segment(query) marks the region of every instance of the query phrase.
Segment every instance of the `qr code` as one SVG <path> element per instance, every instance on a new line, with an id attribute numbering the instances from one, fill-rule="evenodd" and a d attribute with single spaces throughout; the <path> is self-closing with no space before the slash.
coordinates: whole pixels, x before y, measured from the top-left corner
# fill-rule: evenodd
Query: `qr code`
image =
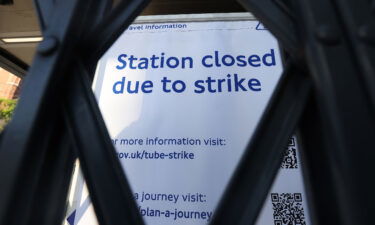
<path id="1" fill-rule="evenodd" d="M 274 225 L 306 225 L 304 211 L 302 204 L 302 193 L 271 193 L 271 198 L 273 209 Z"/>
<path id="2" fill-rule="evenodd" d="M 297 169 L 298 167 L 297 155 L 296 146 L 296 141 L 294 137 L 293 137 L 289 139 L 289 142 L 285 152 L 283 160 L 281 166 L 281 168 L 286 169 Z"/>

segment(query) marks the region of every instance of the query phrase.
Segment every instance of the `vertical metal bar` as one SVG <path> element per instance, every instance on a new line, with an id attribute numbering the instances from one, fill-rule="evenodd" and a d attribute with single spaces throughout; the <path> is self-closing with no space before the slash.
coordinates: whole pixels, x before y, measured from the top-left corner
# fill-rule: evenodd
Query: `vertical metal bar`
<path id="1" fill-rule="evenodd" d="M 67 128 L 63 118 L 62 111 L 59 111 L 58 118 L 56 121 L 56 126 L 54 129 L 54 135 L 50 138 L 50 142 L 43 166 L 41 170 L 41 175 L 39 180 L 38 187 L 33 197 L 33 207 L 28 224 L 49 225 L 55 224 L 60 225 L 63 220 L 69 186 L 74 163 L 76 157 L 72 148 L 67 132 Z"/>
<path id="2" fill-rule="evenodd" d="M 366 92 L 363 88 L 360 75 L 361 71 L 353 61 L 353 56 L 350 43 L 344 34 L 342 24 L 339 20 L 335 6 L 332 1 L 320 0 L 308 0 L 304 1 L 295 1 L 298 6 L 299 17 L 301 18 L 300 28 L 305 44 L 307 61 L 314 81 L 315 91 L 322 122 L 325 127 L 321 130 L 325 140 L 329 140 L 329 148 L 325 148 L 327 152 L 329 165 L 327 173 L 332 174 L 334 182 L 331 183 L 337 195 L 337 205 L 339 220 L 343 224 L 373 224 L 372 213 L 375 209 L 375 197 L 372 193 L 375 188 L 375 181 L 369 178 L 375 169 L 374 163 L 375 159 L 374 143 L 375 137 L 375 116 Z M 318 212 L 323 209 L 314 209 Z"/>
<path id="3" fill-rule="evenodd" d="M 47 28 L 47 26 L 51 16 L 56 8 L 56 1 L 48 0 L 33 0 L 35 9 L 37 13 L 40 27 L 42 31 L 45 31 Z"/>
<path id="4" fill-rule="evenodd" d="M 372 103 L 373 113 L 375 113 L 375 48 L 374 50 L 375 42 L 374 32 L 375 28 L 374 9 L 375 6 L 373 1 L 363 0 L 354 1 L 348 0 L 335 0 L 338 13 L 345 30 L 348 35 L 353 52 L 352 59 L 357 62 L 362 72 L 357 75 L 362 77 L 362 84 L 366 90 Z"/>
<path id="5" fill-rule="evenodd" d="M 29 77 L 26 78 L 19 102 L 12 120 L 8 126 L 6 131 L 3 135 L 0 145 L 0 175 L 1 179 L 0 184 L 0 224 L 14 224 L 21 225 L 26 223 L 29 216 L 32 199 L 40 174 L 47 146 L 49 136 L 52 132 L 53 127 L 48 125 L 54 124 L 54 115 L 57 109 L 57 103 L 59 99 L 57 81 L 61 79 L 61 75 L 64 67 L 68 62 L 68 60 L 62 60 L 63 56 L 70 53 L 72 54 L 73 49 L 72 40 L 80 33 L 79 26 L 80 24 L 78 18 L 82 18 L 84 14 L 84 5 L 83 1 L 78 1 L 70 0 L 63 3 L 53 19 L 56 26 L 52 26 L 48 32 L 50 36 L 46 38 L 38 48 L 38 52 L 34 61 L 34 66 L 30 68 Z M 67 18 L 61 21 L 61 17 Z"/>
<path id="6" fill-rule="evenodd" d="M 298 121 L 302 113 L 310 91 L 310 82 L 300 71 L 293 66 L 288 65 L 279 83 L 261 119 L 253 136 L 252 137 L 223 197 L 219 206 L 215 212 L 211 225 L 245 225 L 254 224 L 279 168 L 281 164 L 284 148 L 293 132 Z"/>
<path id="7" fill-rule="evenodd" d="M 312 224 L 326 225 L 339 224 L 343 224 L 346 218 L 340 216 L 340 210 L 337 206 L 340 204 L 338 199 L 339 197 L 336 190 L 337 186 L 334 176 L 335 166 L 332 162 L 331 156 L 328 153 L 331 147 L 330 142 L 322 132 L 326 127 L 323 121 L 324 114 L 319 112 L 316 100 L 311 96 L 299 125 L 298 138 L 300 145 L 300 151 L 306 192 L 310 211 L 309 212 Z"/>

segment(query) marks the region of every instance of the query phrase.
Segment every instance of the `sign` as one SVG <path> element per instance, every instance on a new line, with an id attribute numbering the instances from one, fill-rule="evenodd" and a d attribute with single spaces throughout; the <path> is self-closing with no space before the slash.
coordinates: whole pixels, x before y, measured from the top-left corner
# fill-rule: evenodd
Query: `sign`
<path id="1" fill-rule="evenodd" d="M 260 118 L 281 75 L 282 67 L 277 41 L 258 21 L 210 21 L 202 22 L 148 23 L 131 25 L 99 62 L 93 88 L 118 156 L 131 186 L 139 211 L 147 223 L 153 225 L 181 224 L 197 225 L 206 224 L 212 219 L 213 213 L 236 166 Z M 291 137 L 282 167 L 258 220 L 258 224 L 307 224 L 308 218 L 297 150 L 296 139 Z M 70 224 L 93 224 L 89 216 L 90 208 L 86 197 L 81 197 L 76 208 L 71 210 L 68 216 Z"/>

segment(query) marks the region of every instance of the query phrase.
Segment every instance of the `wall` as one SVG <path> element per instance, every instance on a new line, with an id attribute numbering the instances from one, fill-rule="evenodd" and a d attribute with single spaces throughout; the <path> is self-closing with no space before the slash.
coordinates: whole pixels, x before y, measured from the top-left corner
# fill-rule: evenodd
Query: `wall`
<path id="1" fill-rule="evenodd" d="M 11 99 L 18 98 L 21 80 L 20 78 L 7 71 L 2 68 L 0 68 L 0 98 Z"/>

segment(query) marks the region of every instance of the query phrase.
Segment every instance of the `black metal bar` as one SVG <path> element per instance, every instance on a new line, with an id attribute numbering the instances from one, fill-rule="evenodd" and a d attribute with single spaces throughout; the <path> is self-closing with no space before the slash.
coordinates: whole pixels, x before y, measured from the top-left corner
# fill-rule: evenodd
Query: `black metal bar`
<path id="1" fill-rule="evenodd" d="M 265 199 L 269 191 L 278 170 L 279 170 L 287 142 L 294 130 L 301 115 L 310 92 L 310 81 L 301 72 L 293 66 L 288 65 L 285 70 L 276 89 L 271 98 L 259 124 L 247 147 L 243 156 L 227 188 L 219 206 L 215 212 L 213 220 L 211 224 L 216 225 L 245 225 L 254 224 Z"/>
<path id="2" fill-rule="evenodd" d="M 94 34 L 93 31 L 107 16 L 113 13 L 112 10 L 113 5 L 112 5 L 114 1 L 112 0 L 102 0 L 100 1 L 94 1 L 91 5 L 90 9 L 91 13 L 89 18 L 88 19 L 87 24 L 88 24 L 86 33 L 81 37 L 83 43 L 86 43 L 85 39 L 87 39 L 92 35 Z M 127 27 L 130 23 L 127 25 L 123 25 Z M 92 64 L 97 64 L 96 62 Z"/>
<path id="3" fill-rule="evenodd" d="M 69 137 L 67 134 L 67 128 L 63 118 L 62 112 L 61 110 L 55 123 L 57 125 L 54 130 L 54 134 L 50 139 L 50 143 L 46 152 L 46 155 L 43 166 L 41 170 L 41 176 L 34 197 L 32 211 L 28 220 L 28 224 L 48 225 L 55 224 L 60 224 L 64 220 L 67 197 L 73 168 L 76 157 L 70 143 Z"/>
<path id="4" fill-rule="evenodd" d="M 64 2 L 56 15 L 52 19 L 56 26 L 51 26 L 47 32 L 48 35 L 39 47 L 36 57 L 34 60 L 34 66 L 30 68 L 29 75 L 21 92 L 21 96 L 13 118 L 2 137 L 0 149 L 0 175 L 1 179 L 0 184 L 0 224 L 14 224 L 21 225 L 27 223 L 26 219 L 29 218 L 30 209 L 24 207 L 30 207 L 33 195 L 38 181 L 46 150 L 46 141 L 51 132 L 52 126 L 47 126 L 50 118 L 52 125 L 59 98 L 57 81 L 61 80 L 64 68 L 68 64 L 69 60 L 61 60 L 68 54 L 73 54 L 74 41 L 81 31 L 79 21 L 84 15 L 84 1 L 78 1 L 70 0 Z M 30 188 L 24 188 L 21 192 L 20 188 L 26 186 Z M 62 21 L 61 18 L 67 18 Z"/>
<path id="5" fill-rule="evenodd" d="M 94 1 L 61 1 L 43 3 L 37 0 L 37 6 L 45 39 L 40 46 L 13 120 L 3 135 L 0 145 L 0 224 L 54 224 L 61 219 L 62 201 L 65 197 L 68 184 L 69 171 L 73 159 L 69 147 L 65 125 L 60 131 L 58 127 L 60 104 L 64 103 L 64 121 L 59 121 L 70 127 L 70 141 L 79 154 L 97 216 L 101 224 L 143 224 L 121 166 L 116 156 L 89 84 L 93 68 L 100 57 L 121 34 L 145 5 L 147 1 L 123 1 L 114 12 L 102 20 L 110 5 L 108 1 L 101 1 L 97 8 Z M 339 224 L 372 224 L 375 198 L 372 193 L 375 187 L 371 174 L 374 169 L 375 153 L 374 149 L 375 129 L 374 98 L 375 100 L 373 37 L 369 2 L 361 1 L 354 3 L 348 0 L 315 0 L 293 1 L 293 9 L 290 1 L 254 0 L 241 0 L 243 4 L 254 12 L 280 41 L 294 59 L 306 59 L 314 82 L 316 102 L 312 102 L 305 113 L 302 125 L 303 161 L 313 213 L 314 222 L 324 225 Z M 300 118 L 310 91 L 310 80 L 295 67 L 289 66 L 277 87 L 216 212 L 212 224 L 254 224 L 282 160 L 284 146 Z M 20 74 L 22 65 L 8 57 L 2 57 L 0 63 Z M 47 151 L 53 145 L 58 145 L 56 151 Z M 302 35 L 302 39 L 297 38 L 297 29 Z M 70 87 L 69 91 L 64 89 L 64 85 Z M 323 198 L 329 198 L 329 203 L 325 202 Z M 42 215 L 47 210 L 48 216 Z"/>
<path id="6" fill-rule="evenodd" d="M 42 31 L 45 31 L 47 27 L 49 21 L 55 9 L 56 5 L 56 1 L 40 0 L 35 0 L 33 1 L 34 3 L 35 9 L 38 15 L 39 24 Z"/>
<path id="7" fill-rule="evenodd" d="M 335 164 L 331 163 L 330 155 L 328 153 L 331 147 L 330 144 L 330 140 L 325 137 L 322 132 L 326 128 L 321 115 L 318 109 L 316 99 L 311 97 L 304 112 L 299 125 L 298 138 L 303 171 L 305 188 L 309 206 L 309 213 L 312 224 L 326 225 L 339 224 L 346 224 L 342 221 L 346 219 L 340 216 L 340 204 L 338 198 L 334 176 L 333 172 Z"/>
<path id="8" fill-rule="evenodd" d="M 357 74 L 363 77 L 362 84 L 366 90 L 372 103 L 372 106 L 375 114 L 375 48 L 374 50 L 375 42 L 374 32 L 375 28 L 374 9 L 374 2 L 366 0 L 351 1 L 349 0 L 335 0 L 341 20 L 341 23 L 345 25 L 344 28 L 350 40 L 350 43 L 353 49 L 352 59 L 355 60 L 360 67 L 361 73 Z"/>
<path id="9" fill-rule="evenodd" d="M 362 76 L 358 75 L 362 72 L 353 61 L 350 43 L 345 37 L 342 25 L 338 19 L 337 10 L 331 1 L 319 0 L 308 0 L 304 1 L 296 1 L 299 7 L 300 26 L 306 50 L 306 57 L 314 83 L 316 96 L 323 126 L 322 132 L 325 140 L 329 140 L 329 147 L 327 151 L 331 171 L 326 172 L 333 175 L 333 189 L 337 192 L 338 200 L 336 207 L 342 224 L 373 224 L 372 213 L 375 209 L 375 197 L 372 193 L 375 188 L 375 181 L 369 178 L 375 169 L 375 153 L 374 149 L 375 131 L 375 116 L 372 110 L 367 94 L 362 85 Z M 317 212 L 324 209 L 313 209 Z"/>
<path id="10" fill-rule="evenodd" d="M 112 4 L 112 0 L 103 0 L 99 1 L 88 1 L 86 6 L 90 9 L 90 13 L 81 19 L 85 20 L 87 32 L 88 32 L 102 20 L 104 16 L 108 14 L 111 8 Z M 51 23 L 51 16 L 53 16 L 55 8 L 58 8 L 58 4 L 64 4 L 63 0 L 58 1 L 34 0 L 34 3 L 42 32 L 43 32 L 47 29 L 48 23 Z M 82 37 L 86 35 L 86 33 L 82 33 Z"/>
<path id="11" fill-rule="evenodd" d="M 55 134 L 51 136 L 51 144 L 47 147 L 46 156 L 43 162 L 43 167 L 41 171 L 41 177 L 39 182 L 35 188 L 35 193 L 31 195 L 34 196 L 33 205 L 28 222 L 30 224 L 48 225 L 53 224 L 60 224 L 63 220 L 66 206 L 67 194 L 69 188 L 71 175 L 74 163 L 76 158 L 68 137 L 68 129 L 63 123 L 63 116 L 61 109 L 58 112 L 59 118 L 49 121 L 53 124 L 59 126 L 54 129 Z M 38 0 L 34 2 L 39 8 L 38 12 L 43 34 L 47 29 L 48 22 L 51 21 L 50 15 L 53 15 L 54 7 L 56 7 L 55 2 L 50 1 L 44 2 L 41 5 Z M 81 20 L 85 19 L 88 28 L 94 24 L 94 19 L 99 20 L 104 12 L 103 8 L 107 8 L 108 1 L 100 1 L 99 3 L 87 2 L 90 13 L 86 18 L 82 17 Z"/>
<path id="12" fill-rule="evenodd" d="M 70 55 L 75 55 L 80 48 L 76 48 L 82 41 L 83 34 L 99 21 L 100 15 L 91 14 L 95 12 L 101 14 L 107 10 L 103 6 L 108 6 L 108 1 L 102 1 L 99 7 L 91 7 L 96 4 L 92 1 L 76 1 L 54 2 L 53 16 L 49 20 L 52 4 L 40 6 L 39 13 L 43 26 L 44 40 L 38 48 L 35 60 L 21 97 L 12 122 L 2 137 L 0 157 L 1 169 L 0 174 L 2 178 L 0 200 L 0 220 L 2 224 L 25 224 L 31 221 L 35 221 L 41 218 L 41 209 L 29 209 L 38 200 L 47 198 L 51 201 L 40 205 L 45 209 L 56 200 L 56 192 L 48 192 L 46 196 L 42 196 L 43 185 L 54 187 L 57 181 L 52 178 L 47 179 L 48 172 L 40 170 L 56 169 L 56 173 L 62 172 L 60 167 L 55 169 L 53 164 L 45 163 L 46 157 L 53 157 L 57 165 L 62 166 L 69 153 L 63 151 L 66 146 L 62 145 L 58 153 L 47 152 L 48 144 L 48 139 L 58 136 L 51 130 L 56 121 L 53 116 L 57 111 L 59 102 L 64 95 L 62 90 L 61 81 L 66 84 L 68 71 L 74 71 L 73 59 Z M 140 217 L 130 190 L 126 184 L 121 167 L 113 171 L 111 166 L 116 163 L 113 151 L 107 154 L 113 154 L 110 169 L 106 170 L 109 174 L 100 177 L 118 178 L 118 185 L 106 192 L 95 191 L 107 186 L 105 182 L 100 185 L 89 185 L 93 191 L 92 196 L 95 208 L 98 213 L 99 220 L 108 223 L 130 220 L 130 224 L 142 224 Z M 118 206 L 116 210 L 112 208 L 113 212 L 118 212 L 117 217 L 108 216 L 109 209 L 98 206 L 97 201 Z M 93 178 L 97 172 L 90 162 L 86 163 L 91 166 L 86 175 L 89 183 L 102 183 Z M 92 127 L 98 128 L 96 122 L 101 118 L 98 109 L 93 115 L 98 119 L 89 118 L 93 121 L 86 121 Z M 113 148 L 107 136 L 100 136 L 98 142 L 106 144 Z M 84 89 L 87 93 L 77 92 L 83 96 L 75 96 L 81 100 L 87 95 L 92 95 L 90 88 Z M 40 224 L 51 222 L 59 216 L 55 213 L 54 217 L 46 217 Z M 18 191 L 27 182 L 29 189 L 16 197 Z M 119 195 L 115 198 L 111 198 L 112 202 L 108 203 L 107 193 L 114 192 Z M 121 218 L 124 213 L 121 209 L 129 209 L 129 207 L 133 210 L 128 211 L 128 218 Z M 130 24 L 130 19 L 123 16 L 119 16 Z M 135 15 L 129 9 L 127 17 Z M 106 133 L 106 129 L 103 125 L 101 133 Z M 27 161 L 32 153 L 32 163 Z M 61 208 L 56 205 L 52 210 L 57 210 Z M 59 189 L 59 194 L 67 189 Z M 14 204 L 13 199 L 17 199 L 17 204 Z M 84 157 L 82 164 L 86 165 Z M 102 148 L 101 152 L 109 148 Z M 37 214 L 31 216 L 32 211 Z M 121 28 L 126 29 L 126 24 Z M 92 67 L 97 62 L 92 62 Z M 91 128 L 88 124 L 85 128 Z M 47 133 L 51 137 L 43 135 Z M 111 31 L 116 33 L 116 29 Z M 16 217 L 15 212 L 19 213 Z"/>
<path id="13" fill-rule="evenodd" d="M 122 0 L 109 16 L 105 18 L 102 22 L 95 27 L 91 33 L 87 36 L 87 40 L 84 41 L 83 51 L 86 53 L 84 56 L 86 60 L 85 61 L 86 66 L 90 65 L 94 65 L 100 58 L 111 46 L 126 29 L 130 24 L 140 13 L 145 7 L 148 4 L 149 0 L 130 0 L 128 1 Z M 92 78 L 93 74 L 89 74 Z"/>
<path id="14" fill-rule="evenodd" d="M 75 66 L 77 72 L 69 82 L 71 89 L 65 100 L 66 104 L 65 112 L 67 121 L 70 125 L 71 129 L 71 138 L 77 151 L 88 186 L 91 198 L 93 202 L 96 214 L 100 224 L 104 225 L 125 224 L 140 225 L 144 224 L 142 218 L 139 213 L 135 200 L 116 154 L 103 120 L 94 96 L 91 90 L 87 73 L 82 65 Z"/>
<path id="15" fill-rule="evenodd" d="M 238 0 L 244 7 L 246 9 L 254 14 L 270 31 L 274 35 L 278 38 L 278 40 L 289 53 L 295 53 L 290 56 L 294 57 L 297 56 L 299 44 L 297 35 L 297 31 L 294 22 L 290 16 L 272 0 Z"/>
<path id="16" fill-rule="evenodd" d="M 28 69 L 28 65 L 4 49 L 0 48 L 0 66 L 8 71 L 21 78 L 25 78 L 24 77 Z"/>
<path id="17" fill-rule="evenodd" d="M 33 148 L 24 153 L 23 158 L 19 166 L 20 172 L 17 173 L 16 182 L 9 191 L 6 188 L 11 185 L 7 182 L 5 174 L 7 172 L 11 174 L 15 172 L 11 170 L 5 171 L 3 170 L 8 168 L 3 167 L 5 163 L 1 165 L 1 181 L 2 191 L 7 191 L 8 196 L 1 196 L 2 198 L 1 206 L 4 207 L 1 211 L 0 224 L 19 225 L 24 225 L 28 224 L 32 209 L 36 191 L 42 172 L 42 168 L 46 150 L 50 144 L 49 140 L 53 137 L 54 126 L 48 126 L 44 123 L 38 123 L 39 127 L 45 132 L 40 132 L 40 135 L 43 136 L 43 140 L 36 140 L 29 143 Z M 1 157 L 0 159 L 3 163 L 5 159 L 9 161 L 8 164 L 12 164 L 12 161 L 16 162 L 18 154 L 9 156 L 6 158 Z M 3 154 L 7 149 L 1 149 L 0 154 Z M 10 130 L 5 130 L 5 135 L 7 135 Z M 14 151 L 16 149 L 8 149 Z"/>

